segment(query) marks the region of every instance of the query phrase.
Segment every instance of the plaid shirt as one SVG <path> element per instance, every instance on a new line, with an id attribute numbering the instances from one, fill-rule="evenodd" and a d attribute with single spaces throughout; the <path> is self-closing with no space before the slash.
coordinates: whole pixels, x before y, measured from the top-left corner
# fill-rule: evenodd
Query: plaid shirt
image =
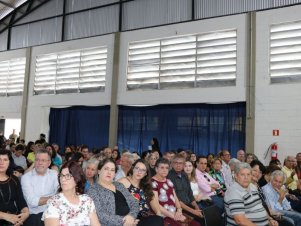
<path id="1" fill-rule="evenodd" d="M 279 195 L 277 191 L 275 190 L 271 184 L 272 183 L 268 183 L 268 184 L 262 187 L 262 189 L 266 198 L 266 201 L 268 205 L 273 211 L 277 212 L 285 210 L 290 210 L 291 208 L 290 202 L 285 198 L 283 200 L 281 204 L 279 203 L 278 198 L 279 200 Z"/>

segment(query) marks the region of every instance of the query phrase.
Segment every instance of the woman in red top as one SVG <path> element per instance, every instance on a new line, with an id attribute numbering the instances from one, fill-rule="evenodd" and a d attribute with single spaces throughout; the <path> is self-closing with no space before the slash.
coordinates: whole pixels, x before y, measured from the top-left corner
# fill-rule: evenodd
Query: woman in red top
<path id="1" fill-rule="evenodd" d="M 199 223 L 187 218 L 183 215 L 179 200 L 176 195 L 173 184 L 170 180 L 166 178 L 168 174 L 169 170 L 169 161 L 165 159 L 161 158 L 157 160 L 155 168 L 156 170 L 156 175 L 152 177 L 152 185 L 155 196 L 159 201 L 161 213 L 165 216 L 164 221 L 165 225 L 180 226 L 199 226 Z"/>

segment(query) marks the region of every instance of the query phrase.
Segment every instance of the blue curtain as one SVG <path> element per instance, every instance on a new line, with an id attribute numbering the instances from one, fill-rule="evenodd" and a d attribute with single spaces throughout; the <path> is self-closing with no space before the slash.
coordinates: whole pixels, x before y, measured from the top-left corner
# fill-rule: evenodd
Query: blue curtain
<path id="1" fill-rule="evenodd" d="M 161 151 L 163 153 L 168 150 L 176 150 L 180 148 L 191 150 L 198 154 L 218 153 L 222 149 L 227 149 L 233 154 L 239 149 L 245 147 L 245 133 L 246 111 L 246 105 L 244 101 L 239 103 L 221 104 L 192 104 L 170 105 L 161 105 L 145 107 L 137 107 L 119 106 L 118 141 L 118 145 L 120 149 L 127 149 L 140 152 L 147 150 L 151 140 L 154 137 L 158 138 Z"/>
<path id="2" fill-rule="evenodd" d="M 89 107 L 83 106 L 74 106 L 76 107 L 60 108 L 51 108 L 50 111 L 49 121 L 50 125 L 50 134 L 49 139 L 52 144 L 54 142 L 60 145 L 62 151 L 66 145 L 80 145 L 85 144 L 92 148 L 97 148 L 108 145 L 109 127 L 110 107 L 108 106 Z"/>

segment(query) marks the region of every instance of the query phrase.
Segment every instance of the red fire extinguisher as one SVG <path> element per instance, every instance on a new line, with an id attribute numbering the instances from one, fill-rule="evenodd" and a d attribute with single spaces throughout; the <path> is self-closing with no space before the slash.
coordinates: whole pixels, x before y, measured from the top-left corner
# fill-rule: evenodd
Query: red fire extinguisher
<path id="1" fill-rule="evenodd" d="M 273 143 L 271 146 L 271 159 L 273 160 L 277 160 L 278 154 L 277 155 L 278 147 L 277 143 Z"/>

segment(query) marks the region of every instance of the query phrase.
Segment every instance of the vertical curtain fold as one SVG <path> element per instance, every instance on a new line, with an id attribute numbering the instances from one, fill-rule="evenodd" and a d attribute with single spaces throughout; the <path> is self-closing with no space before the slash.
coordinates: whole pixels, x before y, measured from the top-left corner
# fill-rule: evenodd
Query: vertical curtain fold
<path id="1" fill-rule="evenodd" d="M 239 148 L 245 148 L 245 137 L 246 105 L 244 101 L 239 103 L 221 104 L 190 104 L 162 105 L 143 107 L 139 107 L 119 106 L 118 141 L 118 145 L 120 149 L 127 149 L 134 151 L 142 152 L 148 149 L 152 137 L 157 137 L 159 141 L 161 151 L 164 152 L 168 150 L 176 150 L 180 148 L 191 150 L 198 154 L 218 153 L 222 149 L 227 149 L 234 154 Z"/>
<path id="2" fill-rule="evenodd" d="M 50 129 L 49 141 L 52 143 L 54 142 L 60 145 L 62 151 L 66 145 L 80 145 L 85 144 L 92 148 L 97 148 L 108 145 L 109 131 L 109 123 L 110 107 L 108 106 L 86 107 L 88 106 L 73 106 L 75 107 L 61 108 L 51 108 L 49 117 Z"/>

